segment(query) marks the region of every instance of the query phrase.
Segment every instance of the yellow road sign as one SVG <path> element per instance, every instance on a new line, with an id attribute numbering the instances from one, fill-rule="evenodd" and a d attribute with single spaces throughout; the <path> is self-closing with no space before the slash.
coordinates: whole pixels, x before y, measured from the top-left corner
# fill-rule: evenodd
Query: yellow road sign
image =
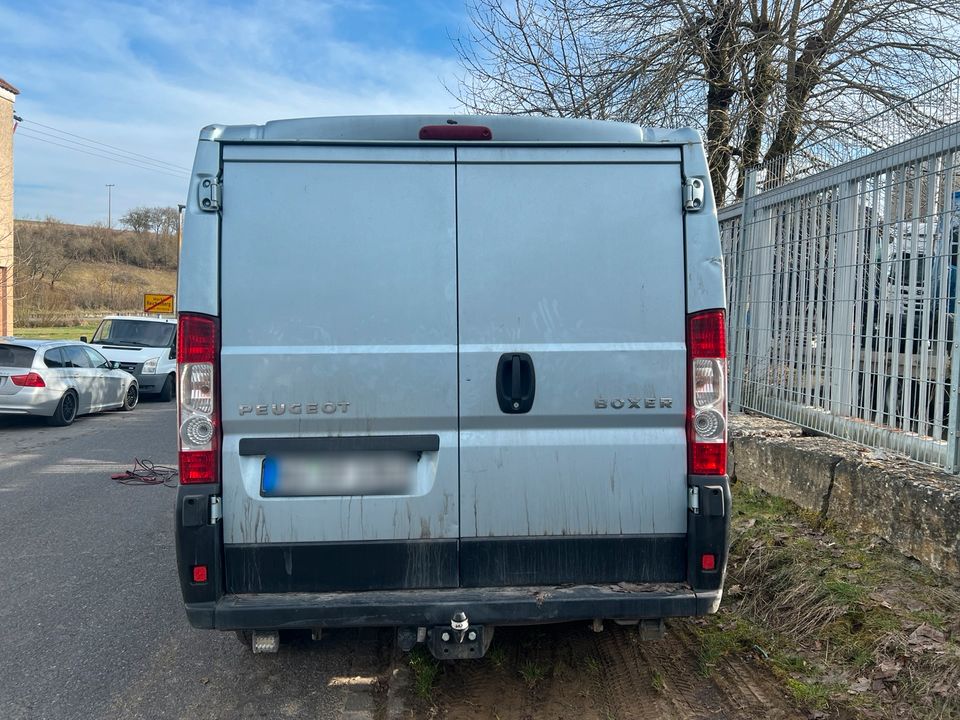
<path id="1" fill-rule="evenodd" d="M 170 294 L 144 294 L 144 312 L 149 313 L 174 313 L 174 295 Z"/>

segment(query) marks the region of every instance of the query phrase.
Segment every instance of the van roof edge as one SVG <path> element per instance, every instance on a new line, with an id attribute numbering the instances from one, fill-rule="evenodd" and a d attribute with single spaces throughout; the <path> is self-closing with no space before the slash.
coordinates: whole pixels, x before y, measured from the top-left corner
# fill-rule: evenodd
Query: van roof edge
<path id="1" fill-rule="evenodd" d="M 487 126 L 492 132 L 494 142 L 588 142 L 644 144 L 700 144 L 700 133 L 694 128 L 662 128 L 648 127 L 622 122 L 587 119 L 498 115 L 367 115 L 319 117 L 274 120 L 261 125 L 209 125 L 200 132 L 200 140 L 240 142 L 245 141 L 418 141 L 421 127 L 429 125 L 457 124 Z"/>

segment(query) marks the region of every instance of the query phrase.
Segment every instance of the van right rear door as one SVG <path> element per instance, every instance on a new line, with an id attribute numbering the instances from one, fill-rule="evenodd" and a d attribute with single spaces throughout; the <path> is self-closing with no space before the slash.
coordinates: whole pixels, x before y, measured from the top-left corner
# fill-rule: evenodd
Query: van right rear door
<path id="1" fill-rule="evenodd" d="M 633 581 L 676 582 L 686 579 L 685 279 L 680 150 L 675 147 L 472 147 L 458 148 L 457 169 L 460 425 L 460 582 L 468 587 Z"/>

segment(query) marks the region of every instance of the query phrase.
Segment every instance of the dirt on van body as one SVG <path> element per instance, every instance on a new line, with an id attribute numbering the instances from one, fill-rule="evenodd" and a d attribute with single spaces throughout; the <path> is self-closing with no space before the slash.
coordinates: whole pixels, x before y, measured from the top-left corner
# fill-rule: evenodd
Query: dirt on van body
<path id="1" fill-rule="evenodd" d="M 585 623 L 525 628 L 499 628 L 484 660 L 439 664 L 420 648 L 411 656 L 395 656 L 389 679 L 385 675 L 376 715 L 383 719 L 434 718 L 441 720 L 515 719 L 636 720 L 667 718 L 716 720 L 862 718 L 960 718 L 960 588 L 872 538 L 851 534 L 785 501 L 749 489 L 737 488 L 730 560 L 725 598 L 718 615 L 669 621 L 663 640 L 641 640 L 638 628 L 609 623 L 597 634 Z"/>

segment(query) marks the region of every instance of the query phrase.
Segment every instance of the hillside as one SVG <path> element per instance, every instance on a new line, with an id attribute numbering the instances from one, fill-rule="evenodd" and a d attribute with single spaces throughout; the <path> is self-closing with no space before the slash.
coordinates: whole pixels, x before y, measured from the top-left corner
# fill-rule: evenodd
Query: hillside
<path id="1" fill-rule="evenodd" d="M 15 327 L 19 328 L 81 325 L 110 312 L 141 312 L 143 293 L 174 293 L 176 285 L 177 229 L 169 224 L 139 227 L 135 230 L 111 230 L 99 225 L 88 226 L 72 225 L 49 219 L 42 221 L 17 221 L 15 228 Z"/>
<path id="2" fill-rule="evenodd" d="M 16 325 L 22 327 L 78 325 L 104 314 L 142 311 L 142 298 L 145 293 L 176 293 L 176 271 L 168 269 L 149 269 L 123 263 L 81 262 L 69 266 L 51 289 L 48 285 L 42 289 L 43 301 L 42 307 L 15 305 Z"/>

